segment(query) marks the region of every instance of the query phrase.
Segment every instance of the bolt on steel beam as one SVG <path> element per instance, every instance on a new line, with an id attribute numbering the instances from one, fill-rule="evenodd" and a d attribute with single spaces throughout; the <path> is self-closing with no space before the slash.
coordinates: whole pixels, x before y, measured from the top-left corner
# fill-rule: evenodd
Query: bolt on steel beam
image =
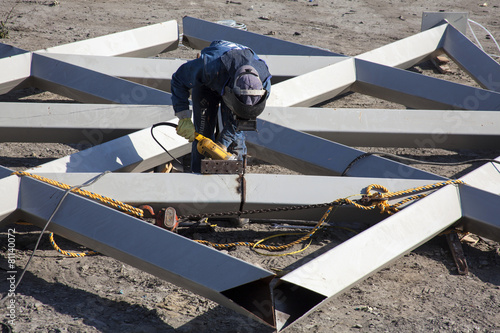
<path id="1" fill-rule="evenodd" d="M 345 172 L 347 176 L 366 177 L 397 178 L 430 179 L 441 180 L 445 178 L 406 165 L 373 155 L 361 159 L 349 168 L 348 167 L 352 162 L 365 152 L 352 148 L 269 122 L 258 119 L 257 124 L 258 132 L 246 132 L 249 154 L 258 158 L 290 169 L 304 174 L 331 175 L 340 175 Z"/>
<path id="2" fill-rule="evenodd" d="M 456 186 L 447 186 L 390 217 L 328 251 L 318 256 L 280 278 L 274 289 L 277 327 L 278 331 L 284 329 L 307 315 L 334 296 L 339 294 L 430 239 L 434 237 L 460 219 L 461 214 L 459 193 Z"/>
<path id="3" fill-rule="evenodd" d="M 37 51 L 37 53 L 54 53 L 69 54 L 111 56 L 146 57 L 154 56 L 160 53 L 176 49 L 179 41 L 179 37 L 178 26 L 176 20 L 173 20 L 156 24 L 116 33 L 98 37 L 57 46 Z"/>
<path id="4" fill-rule="evenodd" d="M 277 107 L 267 107 L 259 117 L 261 120 L 273 122 L 275 124 L 350 146 L 391 147 L 492 149 L 500 148 L 500 112 L 492 111 L 433 110 L 391 109 L 353 109 L 331 108 Z"/>
<path id="5" fill-rule="evenodd" d="M 261 313 L 257 306 L 262 303 L 271 303 L 269 283 L 274 276 L 273 273 L 245 262 L 156 226 L 78 195 L 71 193 L 66 196 L 49 225 L 48 229 L 66 238 L 140 269 L 179 286 L 186 288 L 236 311 L 274 327 L 273 313 Z M 19 189 L 19 210 L 24 218 L 39 227 L 43 227 L 62 199 L 65 191 L 29 177 L 22 177 Z M 13 176 L 0 180 L 1 184 L 11 180 Z"/>
<path id="6" fill-rule="evenodd" d="M 252 49 L 258 54 L 267 55 L 292 55 L 315 56 L 340 56 L 347 57 L 330 51 L 311 46 L 307 46 L 291 42 L 285 41 L 275 38 L 237 29 L 219 24 L 187 16 L 183 17 L 183 34 L 182 43 L 195 49 L 202 49 L 207 46 L 214 40 L 214 35 L 218 39 L 231 41 L 235 41 Z"/>

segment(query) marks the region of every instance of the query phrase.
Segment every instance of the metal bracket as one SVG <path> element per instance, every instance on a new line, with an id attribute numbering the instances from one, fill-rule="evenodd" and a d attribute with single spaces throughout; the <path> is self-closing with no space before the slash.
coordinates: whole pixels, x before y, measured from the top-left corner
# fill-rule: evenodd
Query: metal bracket
<path id="1" fill-rule="evenodd" d="M 201 173 L 204 174 L 243 174 L 244 170 L 243 161 L 237 160 L 228 160 L 230 161 L 222 160 L 211 160 L 205 159 L 201 161 Z"/>
<path id="2" fill-rule="evenodd" d="M 425 31 L 445 22 L 445 21 L 453 26 L 463 34 L 465 35 L 467 28 L 468 16 L 468 12 L 423 12 L 422 17 L 421 31 Z"/>

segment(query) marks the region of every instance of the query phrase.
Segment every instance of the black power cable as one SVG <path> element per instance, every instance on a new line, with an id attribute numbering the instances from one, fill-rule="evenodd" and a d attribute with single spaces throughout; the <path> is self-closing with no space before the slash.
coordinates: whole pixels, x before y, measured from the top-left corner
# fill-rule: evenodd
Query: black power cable
<path id="1" fill-rule="evenodd" d="M 500 164 L 500 161 L 493 159 L 478 159 L 468 160 L 460 162 L 441 162 L 425 161 L 417 159 L 404 157 L 389 153 L 381 152 L 368 152 L 360 155 L 353 160 L 349 164 L 342 173 L 341 176 L 345 176 L 347 172 L 351 169 L 351 167 L 355 164 L 360 160 L 368 156 L 372 155 L 376 155 L 390 158 L 401 161 L 413 162 L 413 163 L 433 165 L 446 166 L 453 166 L 483 162 L 485 163 L 490 162 Z"/>
<path id="2" fill-rule="evenodd" d="M 162 122 L 152 125 L 151 130 L 151 135 L 152 137 L 159 146 L 174 160 L 181 165 L 184 164 L 181 162 L 171 154 L 170 153 L 156 138 L 154 135 L 153 130 L 155 127 L 162 126 L 170 126 L 176 128 L 177 128 L 177 125 L 175 123 L 165 122 Z"/>

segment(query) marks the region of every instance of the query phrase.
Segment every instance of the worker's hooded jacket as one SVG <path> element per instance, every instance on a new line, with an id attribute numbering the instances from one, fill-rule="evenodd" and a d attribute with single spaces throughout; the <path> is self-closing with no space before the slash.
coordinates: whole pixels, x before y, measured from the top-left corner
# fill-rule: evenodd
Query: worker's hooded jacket
<path id="1" fill-rule="evenodd" d="M 250 65 L 256 69 L 263 84 L 263 88 L 268 91 L 267 96 L 269 96 L 271 86 L 270 81 L 271 75 L 266 64 L 248 47 L 228 41 L 214 41 L 207 47 L 202 50 L 199 58 L 189 61 L 181 66 L 172 76 L 171 85 L 172 100 L 174 111 L 179 112 L 184 111 L 189 109 L 189 102 L 190 90 L 194 87 L 205 86 L 218 93 L 222 96 L 225 86 L 232 86 L 235 72 L 240 67 L 244 65 Z"/>

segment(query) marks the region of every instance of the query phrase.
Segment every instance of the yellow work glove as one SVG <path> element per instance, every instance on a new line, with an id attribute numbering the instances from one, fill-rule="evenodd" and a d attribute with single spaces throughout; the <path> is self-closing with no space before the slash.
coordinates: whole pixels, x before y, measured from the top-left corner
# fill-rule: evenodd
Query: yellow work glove
<path id="1" fill-rule="evenodd" d="M 193 142 L 195 138 L 195 128 L 190 118 L 184 118 L 179 120 L 176 130 L 177 134 L 185 138 L 190 142 Z"/>

